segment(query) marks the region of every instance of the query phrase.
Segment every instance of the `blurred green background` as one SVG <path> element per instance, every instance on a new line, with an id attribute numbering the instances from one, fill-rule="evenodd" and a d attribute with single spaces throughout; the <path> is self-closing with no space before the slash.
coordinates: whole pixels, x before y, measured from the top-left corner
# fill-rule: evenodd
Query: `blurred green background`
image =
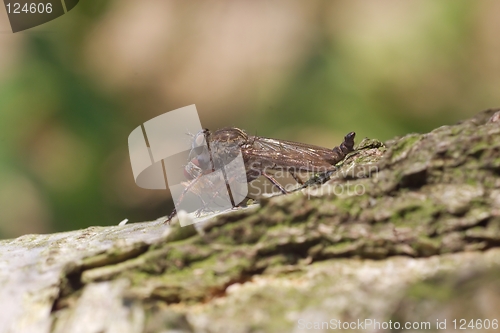
<path id="1" fill-rule="evenodd" d="M 359 139 L 371 137 L 383 140 L 413 132 L 422 132 L 469 117 L 483 109 L 499 106 L 500 68 L 500 1 L 443 0 L 339 1 L 328 0 L 230 1 L 83 0 L 71 12 L 47 24 L 16 34 L 11 33 L 5 10 L 0 8 L 0 238 L 13 237 L 28 233 L 44 233 L 100 225 L 114 225 L 127 218 L 131 221 L 150 220 L 168 214 L 173 206 L 168 191 L 141 190 L 134 183 L 128 154 L 127 137 L 134 128 L 157 115 L 187 105 L 196 104 L 203 126 L 213 129 L 229 126 L 242 127 L 250 133 L 332 147 L 339 143 L 346 132 L 356 131 Z"/>

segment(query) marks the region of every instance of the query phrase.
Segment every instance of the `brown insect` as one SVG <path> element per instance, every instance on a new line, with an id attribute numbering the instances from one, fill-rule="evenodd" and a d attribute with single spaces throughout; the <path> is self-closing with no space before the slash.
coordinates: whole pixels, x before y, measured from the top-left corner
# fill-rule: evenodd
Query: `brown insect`
<path id="1" fill-rule="evenodd" d="M 298 175 L 304 173 L 327 173 L 335 170 L 335 164 L 344 159 L 347 154 L 353 151 L 355 133 L 351 132 L 346 135 L 343 142 L 338 146 L 332 149 L 301 143 L 249 135 L 239 128 L 225 128 L 212 132 L 205 129 L 193 136 L 192 147 L 189 157 L 189 161 L 184 170 L 184 174 L 189 181 L 185 183 L 185 191 L 178 200 L 182 201 L 183 195 L 189 192 L 198 192 L 212 190 L 215 195 L 223 189 L 229 189 L 229 183 L 250 183 L 262 175 L 284 194 L 288 193 L 285 189 L 273 176 L 277 171 L 289 173 L 298 183 L 303 184 L 303 179 Z M 240 153 L 243 159 L 245 173 L 226 177 L 227 167 Z M 224 175 L 227 183 L 221 185 L 211 181 L 209 177 L 203 177 L 217 170 L 226 168 Z M 175 209 L 166 220 L 169 221 L 176 215 Z"/>

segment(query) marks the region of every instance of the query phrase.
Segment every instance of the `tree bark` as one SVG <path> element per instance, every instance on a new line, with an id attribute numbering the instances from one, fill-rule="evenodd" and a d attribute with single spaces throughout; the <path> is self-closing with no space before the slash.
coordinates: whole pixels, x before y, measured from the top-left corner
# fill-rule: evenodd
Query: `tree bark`
<path id="1" fill-rule="evenodd" d="M 366 139 L 338 167 L 327 183 L 290 194 L 261 200 L 260 204 L 220 215 L 198 224 L 182 228 L 174 221 L 170 227 L 160 220 L 112 227 L 99 227 L 48 235 L 28 235 L 0 242 L 0 332 L 302 332 L 351 328 L 355 331 L 388 331 L 408 322 L 429 323 L 430 330 L 442 331 L 444 322 L 448 331 L 461 324 L 459 319 L 474 319 L 475 330 L 485 329 L 487 319 L 493 331 L 498 331 L 500 300 L 500 111 L 488 110 L 454 126 L 444 126 L 425 134 L 410 134 L 384 143 Z"/>

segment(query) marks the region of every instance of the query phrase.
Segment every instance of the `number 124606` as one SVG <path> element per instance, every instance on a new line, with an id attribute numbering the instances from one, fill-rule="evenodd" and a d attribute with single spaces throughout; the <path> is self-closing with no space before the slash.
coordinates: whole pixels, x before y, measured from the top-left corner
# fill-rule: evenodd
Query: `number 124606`
<path id="1" fill-rule="evenodd" d="M 46 13 L 52 13 L 52 3 L 46 3 L 48 4 L 40 3 L 29 3 L 31 4 L 25 3 L 22 7 L 20 3 L 7 3 L 6 6 L 8 14 L 19 14 L 23 13 L 27 14 L 29 13 L 34 14 L 39 13 L 37 14 Z"/>
<path id="2" fill-rule="evenodd" d="M 455 319 L 453 321 L 454 329 L 463 330 L 470 329 L 474 330 L 477 329 L 498 329 L 499 325 L 498 323 L 498 319 L 488 320 L 490 319 L 482 319 L 484 320 L 478 319 L 474 320 L 474 319 L 469 320 L 463 319 Z"/>

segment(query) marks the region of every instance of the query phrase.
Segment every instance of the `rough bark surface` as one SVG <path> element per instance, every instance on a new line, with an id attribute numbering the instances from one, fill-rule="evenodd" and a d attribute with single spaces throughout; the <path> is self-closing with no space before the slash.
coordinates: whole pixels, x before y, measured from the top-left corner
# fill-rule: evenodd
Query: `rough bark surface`
<path id="1" fill-rule="evenodd" d="M 51 235 L 30 235 L 0 242 L 0 332 L 286 332 L 327 331 L 340 323 L 372 319 L 373 326 L 356 326 L 355 331 L 391 331 L 377 326 L 375 322 L 429 322 L 431 330 L 437 331 L 437 321 L 446 320 L 448 330 L 453 330 L 453 319 L 474 319 L 477 331 L 477 320 L 500 321 L 500 158 L 500 112 L 488 110 L 456 125 L 440 127 L 427 134 L 412 134 L 383 143 L 366 139 L 339 166 L 338 170 L 326 184 L 291 194 L 262 200 L 260 204 L 218 216 L 196 225 L 182 228 L 175 222 L 169 227 L 160 221 L 112 227 L 97 227 Z"/>

